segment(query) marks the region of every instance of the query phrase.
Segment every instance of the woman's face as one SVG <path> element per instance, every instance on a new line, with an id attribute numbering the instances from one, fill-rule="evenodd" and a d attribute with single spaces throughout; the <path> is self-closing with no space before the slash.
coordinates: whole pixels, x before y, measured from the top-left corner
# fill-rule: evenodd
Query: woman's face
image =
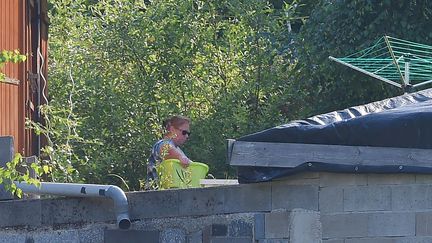
<path id="1" fill-rule="evenodd" d="M 182 145 L 186 142 L 189 137 L 190 133 L 190 124 L 186 122 L 186 123 L 183 124 L 177 127 L 172 126 L 171 132 L 173 136 L 172 141 L 178 146 Z"/>

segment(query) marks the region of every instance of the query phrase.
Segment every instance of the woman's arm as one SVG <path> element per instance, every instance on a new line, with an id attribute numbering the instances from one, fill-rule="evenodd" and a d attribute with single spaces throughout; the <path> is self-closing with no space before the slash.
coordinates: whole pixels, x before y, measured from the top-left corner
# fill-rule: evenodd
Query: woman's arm
<path id="1" fill-rule="evenodd" d="M 178 159 L 183 166 L 186 167 L 192 162 L 181 150 L 168 143 L 167 143 L 162 146 L 161 151 L 162 156 L 164 159 Z"/>

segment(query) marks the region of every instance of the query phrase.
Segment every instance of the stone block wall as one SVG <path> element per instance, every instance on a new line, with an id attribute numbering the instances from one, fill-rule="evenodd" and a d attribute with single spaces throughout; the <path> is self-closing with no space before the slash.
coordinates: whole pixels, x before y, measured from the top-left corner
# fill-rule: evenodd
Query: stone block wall
<path id="1" fill-rule="evenodd" d="M 315 172 L 295 175 L 282 180 L 264 183 L 197 189 L 126 193 L 129 201 L 132 226 L 130 230 L 116 230 L 112 201 L 103 199 L 65 198 L 0 202 L 0 242 L 118 242 L 117 239 L 125 239 L 129 242 L 175 242 L 186 243 L 249 242 L 268 243 L 301 242 L 352 243 L 394 242 L 398 243 L 417 242 L 432 242 L 432 175 L 398 174 L 353 174 L 319 173 Z"/>

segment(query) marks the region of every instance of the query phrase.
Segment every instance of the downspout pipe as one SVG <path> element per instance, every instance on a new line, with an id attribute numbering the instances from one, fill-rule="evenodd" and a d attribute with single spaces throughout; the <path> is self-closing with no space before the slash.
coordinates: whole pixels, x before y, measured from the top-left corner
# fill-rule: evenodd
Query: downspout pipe
<path id="1" fill-rule="evenodd" d="M 24 182 L 20 182 L 14 181 L 15 185 L 19 188 L 25 193 L 53 195 L 61 196 L 82 197 L 107 197 L 112 199 L 114 203 L 115 213 L 116 213 L 117 225 L 121 229 L 129 229 L 131 225 L 131 222 L 129 217 L 128 204 L 127 198 L 123 190 L 116 186 L 110 185 L 86 184 L 60 183 L 45 182 L 41 182 L 40 187 Z"/>

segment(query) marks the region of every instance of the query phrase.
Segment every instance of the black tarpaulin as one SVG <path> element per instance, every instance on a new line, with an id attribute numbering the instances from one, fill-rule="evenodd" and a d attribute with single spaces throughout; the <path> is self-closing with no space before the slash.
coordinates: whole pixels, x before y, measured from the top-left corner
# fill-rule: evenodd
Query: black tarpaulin
<path id="1" fill-rule="evenodd" d="M 259 142 L 284 143 L 320 144 L 337 145 L 386 147 L 432 149 L 432 88 L 414 93 L 408 94 L 342 110 L 314 116 L 303 120 L 293 121 L 287 124 L 265 130 L 239 138 L 238 141 Z M 402 172 L 391 166 L 367 166 L 337 165 L 312 162 L 293 168 L 282 168 L 251 166 L 242 166 L 238 168 L 239 182 L 253 182 L 266 181 L 307 170 L 314 171 L 353 172 L 385 173 Z M 411 172 L 432 173 L 432 168 L 419 168 L 415 166 L 405 167 L 403 172 Z"/>

